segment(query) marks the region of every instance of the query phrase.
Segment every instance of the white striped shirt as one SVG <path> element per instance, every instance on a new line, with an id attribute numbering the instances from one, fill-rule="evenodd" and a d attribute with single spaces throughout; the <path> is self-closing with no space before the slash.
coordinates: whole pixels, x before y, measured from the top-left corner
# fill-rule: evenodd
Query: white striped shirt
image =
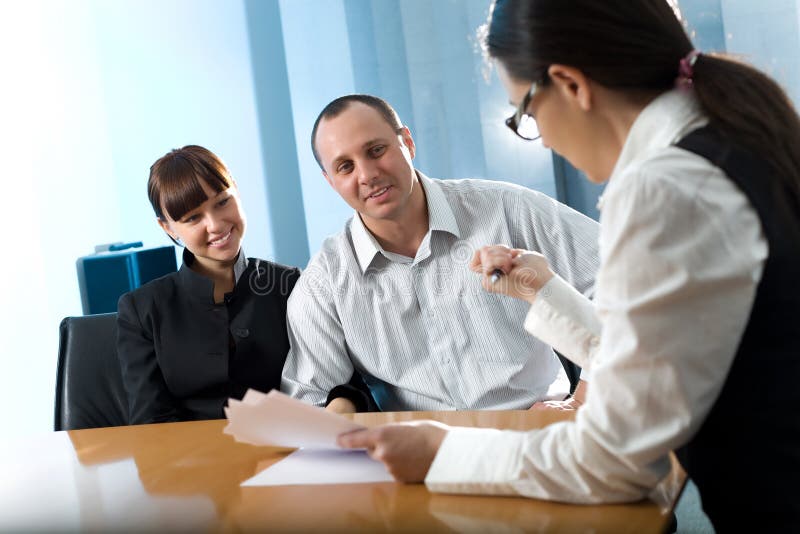
<path id="1" fill-rule="evenodd" d="M 354 370 L 362 374 L 381 410 L 523 409 L 542 399 L 565 397 L 570 383 L 552 349 L 520 328 L 528 309 L 528 303 L 482 290 L 479 277 L 467 267 L 477 247 L 499 243 L 543 253 L 555 272 L 589 297 L 598 265 L 597 223 L 545 195 L 513 184 L 480 180 L 432 180 L 419 173 L 429 212 L 429 229 L 413 259 L 384 251 L 356 214 L 341 232 L 328 238 L 300 278 L 288 302 L 287 320 L 291 347 L 283 372 L 282 390 L 309 403 L 323 405 L 330 389 L 349 380 Z"/>

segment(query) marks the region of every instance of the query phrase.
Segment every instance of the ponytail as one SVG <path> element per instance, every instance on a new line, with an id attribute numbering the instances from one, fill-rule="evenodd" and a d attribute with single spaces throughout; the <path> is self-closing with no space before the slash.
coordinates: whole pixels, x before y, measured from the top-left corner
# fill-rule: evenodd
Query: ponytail
<path id="1" fill-rule="evenodd" d="M 727 56 L 716 54 L 700 54 L 693 67 L 692 88 L 711 124 L 728 141 L 760 157 L 774 168 L 775 192 L 782 196 L 788 196 L 796 208 L 800 206 L 800 119 L 791 101 L 783 89 L 772 79 L 758 70 Z"/>

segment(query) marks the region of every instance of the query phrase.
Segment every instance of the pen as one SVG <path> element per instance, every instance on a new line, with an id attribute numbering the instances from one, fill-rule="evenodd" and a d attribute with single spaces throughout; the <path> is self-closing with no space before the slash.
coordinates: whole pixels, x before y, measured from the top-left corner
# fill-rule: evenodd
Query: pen
<path id="1" fill-rule="evenodd" d="M 505 273 L 499 269 L 494 269 L 491 275 L 490 280 L 491 284 L 495 284 L 503 275 Z"/>

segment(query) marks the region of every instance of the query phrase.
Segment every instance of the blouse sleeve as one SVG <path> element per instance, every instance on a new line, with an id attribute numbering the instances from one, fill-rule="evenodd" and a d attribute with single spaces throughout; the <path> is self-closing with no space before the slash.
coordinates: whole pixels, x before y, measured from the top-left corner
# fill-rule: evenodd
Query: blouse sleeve
<path id="1" fill-rule="evenodd" d="M 663 176 L 638 173 L 627 183 L 623 193 L 606 199 L 601 240 L 602 265 L 597 280 L 596 309 L 603 329 L 599 345 L 591 354 L 592 374 L 586 402 L 577 412 L 575 422 L 560 422 L 530 433 L 478 429 L 453 429 L 445 438 L 425 479 L 430 491 L 456 493 L 516 494 L 551 500 L 586 503 L 632 501 L 645 497 L 670 470 L 668 452 L 685 444 L 700 427 L 720 392 L 748 320 L 768 249 L 757 216 L 742 194 L 717 169 L 700 176 Z M 584 352 L 579 341 L 571 341 L 574 354 Z"/>
<path id="2" fill-rule="evenodd" d="M 528 332 L 548 344 L 585 370 L 591 369 L 591 361 L 600 343 L 601 325 L 591 301 L 575 289 L 559 276 L 555 275 L 543 286 L 534 300 L 525 321 L 525 327 Z"/>

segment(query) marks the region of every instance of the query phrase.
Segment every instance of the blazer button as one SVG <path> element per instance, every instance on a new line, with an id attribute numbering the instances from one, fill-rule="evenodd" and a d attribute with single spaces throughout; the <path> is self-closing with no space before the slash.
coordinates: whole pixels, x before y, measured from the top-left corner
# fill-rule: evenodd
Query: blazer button
<path id="1" fill-rule="evenodd" d="M 249 336 L 249 330 L 245 328 L 238 328 L 240 329 L 236 329 L 235 334 L 236 336 L 241 338 L 245 338 Z"/>

